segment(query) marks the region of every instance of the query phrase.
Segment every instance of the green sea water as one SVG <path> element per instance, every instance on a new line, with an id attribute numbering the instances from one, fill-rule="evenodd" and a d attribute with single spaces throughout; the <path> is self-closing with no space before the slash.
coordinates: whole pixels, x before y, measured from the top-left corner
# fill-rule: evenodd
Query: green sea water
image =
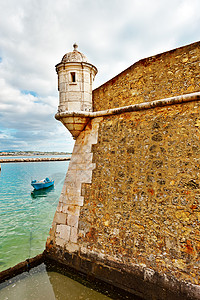
<path id="1" fill-rule="evenodd" d="M 43 252 L 48 234 L 59 199 L 60 194 L 62 189 L 69 162 L 65 162 L 11 163 L 1 164 L 0 181 L 0 272 L 18 263 Z M 0 299 L 5 300 L 25 300 L 29 299 L 34 300 L 42 299 L 55 300 L 94 300 L 100 300 L 113 299 L 117 300 L 132 299 L 142 299 L 133 295 L 129 296 L 110 290 L 102 289 L 98 286 L 89 285 L 84 279 L 79 278 L 75 275 L 66 274 L 49 266 L 48 268 L 43 264 L 39 266 L 21 274 L 1 284 L 0 285 Z M 42 179 L 48 177 L 55 180 L 55 187 L 33 192 L 33 189 L 30 183 L 32 179 Z"/>
<path id="2" fill-rule="evenodd" d="M 0 300 L 28 300 L 26 299 L 34 300 L 103 300 L 114 299 L 119 300 L 130 299 L 128 298 L 121 298 L 120 295 L 116 295 L 116 297 L 109 297 L 109 292 L 106 293 L 107 295 L 102 294 L 92 288 L 87 286 L 82 282 L 73 279 L 58 272 L 46 270 L 46 266 L 43 264 L 30 270 L 29 273 L 25 272 L 1 284 L 0 285 Z"/>
<path id="3" fill-rule="evenodd" d="M 9 163 L 1 164 L 0 179 L 0 271 L 4 270 L 18 263 L 43 252 L 45 248 L 45 244 L 57 205 L 67 171 L 69 162 L 67 161 L 62 162 L 58 161 L 57 162 Z M 42 180 L 41 179 L 48 177 L 55 180 L 54 187 L 33 192 L 33 189 L 30 183 L 32 179 Z"/>

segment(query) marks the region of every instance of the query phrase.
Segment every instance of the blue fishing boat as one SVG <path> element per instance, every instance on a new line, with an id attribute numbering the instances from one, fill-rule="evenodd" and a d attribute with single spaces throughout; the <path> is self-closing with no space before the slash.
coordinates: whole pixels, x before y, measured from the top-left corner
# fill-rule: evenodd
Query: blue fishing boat
<path id="1" fill-rule="evenodd" d="M 35 180 L 33 180 L 32 179 L 31 184 L 34 188 L 36 190 L 47 188 L 53 185 L 54 185 L 54 181 L 49 179 L 50 178 L 46 178 L 44 179 L 39 181 Z"/>

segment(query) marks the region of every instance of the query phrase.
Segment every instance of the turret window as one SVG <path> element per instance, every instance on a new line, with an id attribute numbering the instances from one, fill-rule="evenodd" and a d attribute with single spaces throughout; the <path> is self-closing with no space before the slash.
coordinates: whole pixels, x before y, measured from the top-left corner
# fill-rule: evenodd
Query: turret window
<path id="1" fill-rule="evenodd" d="M 76 81 L 76 73 L 74 72 L 69 73 L 71 74 L 71 82 L 75 83 Z"/>

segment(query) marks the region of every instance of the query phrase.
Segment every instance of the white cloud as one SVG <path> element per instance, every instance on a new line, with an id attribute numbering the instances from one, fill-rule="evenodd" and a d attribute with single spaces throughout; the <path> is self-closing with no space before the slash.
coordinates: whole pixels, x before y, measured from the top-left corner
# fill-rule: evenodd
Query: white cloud
<path id="1" fill-rule="evenodd" d="M 0 9 L 1 13 L 0 24 L 0 131 L 5 135 L 4 140 L 11 141 L 13 146 L 30 147 L 47 147 L 49 142 L 49 147 L 73 147 L 73 140 L 62 125 L 54 119 L 58 104 L 57 77 L 55 66 L 62 58 L 65 53 L 71 51 L 74 42 L 79 43 L 79 48 L 99 70 L 94 85 L 96 87 L 116 75 L 139 59 L 178 47 L 199 40 L 200 4 L 199 0 L 123 0 L 103 0 L 99 1 L 89 0 L 20 0 L 16 1 L 12 0 L 0 1 Z M 49 136 L 42 130 L 40 135 L 41 128 L 49 128 Z M 63 133 L 67 139 L 62 146 Z M 34 140 L 28 139 L 28 131 Z"/>

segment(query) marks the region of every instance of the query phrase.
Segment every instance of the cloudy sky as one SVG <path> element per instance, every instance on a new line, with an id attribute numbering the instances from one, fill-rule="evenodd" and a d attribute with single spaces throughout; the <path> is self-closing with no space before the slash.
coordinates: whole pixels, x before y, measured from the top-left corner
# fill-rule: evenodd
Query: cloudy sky
<path id="1" fill-rule="evenodd" d="M 0 0 L 0 150 L 10 149 L 52 151 L 72 151 L 74 141 L 62 124 L 54 119 L 58 104 L 57 77 L 55 70 L 55 66 L 66 52 L 72 51 L 72 46 L 75 41 L 79 46 L 78 50 L 84 53 L 93 64 L 98 68 L 98 73 L 94 84 L 94 88 L 104 83 L 140 59 L 191 43 L 200 40 L 200 0 L 194 0 L 49 0 Z"/>

